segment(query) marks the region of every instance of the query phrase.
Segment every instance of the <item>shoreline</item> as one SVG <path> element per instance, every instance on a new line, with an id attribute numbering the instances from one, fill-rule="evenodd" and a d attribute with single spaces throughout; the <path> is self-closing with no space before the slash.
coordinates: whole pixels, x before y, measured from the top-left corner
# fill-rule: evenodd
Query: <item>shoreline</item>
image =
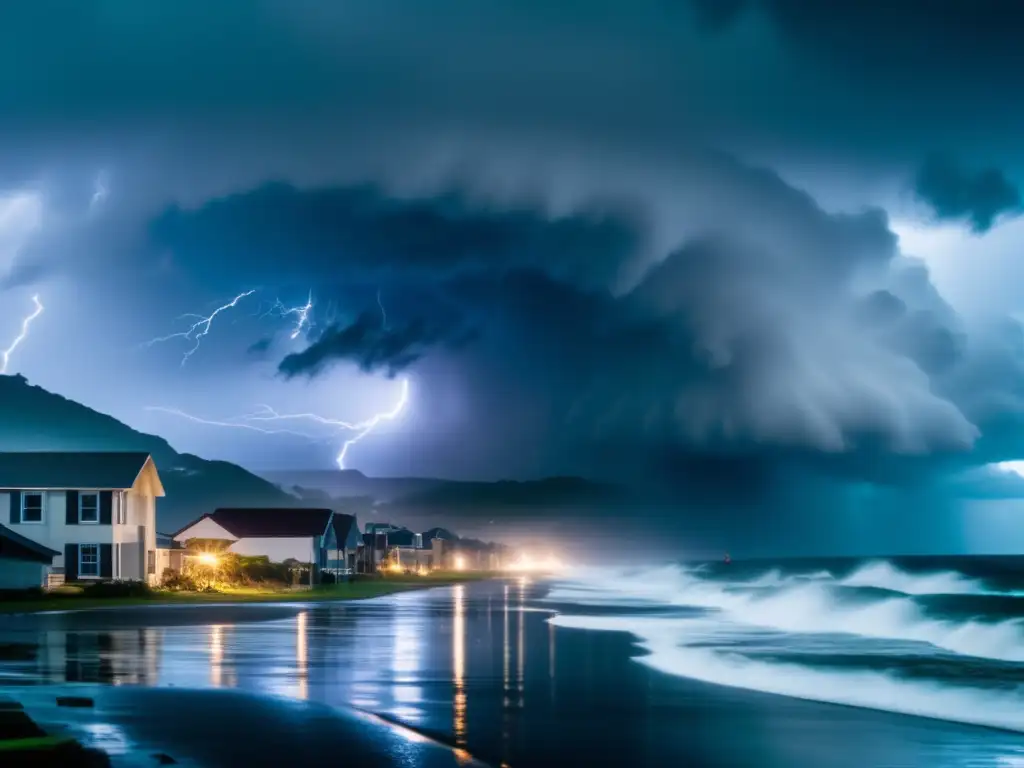
<path id="1" fill-rule="evenodd" d="M 207 605 L 258 604 L 276 604 L 362 600 L 406 592 L 502 578 L 502 573 L 478 573 L 468 572 L 463 574 L 445 574 L 422 576 L 391 576 L 346 582 L 341 584 L 319 586 L 303 590 L 231 590 L 220 592 L 176 592 L 157 590 L 151 596 L 135 597 L 84 597 L 76 595 L 58 594 L 35 600 L 17 600 L 0 602 L 0 615 L 77 612 L 123 608 L 150 607 L 178 607 Z"/>

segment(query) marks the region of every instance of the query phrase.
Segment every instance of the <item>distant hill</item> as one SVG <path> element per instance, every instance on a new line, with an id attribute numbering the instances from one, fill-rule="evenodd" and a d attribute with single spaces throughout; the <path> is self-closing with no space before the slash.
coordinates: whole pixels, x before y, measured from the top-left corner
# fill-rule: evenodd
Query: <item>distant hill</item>
<path id="1" fill-rule="evenodd" d="M 555 513 L 585 512 L 622 502 L 625 494 L 615 486 L 572 477 L 556 477 L 533 481 L 465 482 L 426 478 L 372 478 L 354 470 L 322 470 L 266 472 L 259 476 L 229 462 L 207 460 L 191 454 L 178 453 L 161 437 L 138 432 L 114 418 L 29 383 L 24 377 L 0 375 L 0 451 L 138 450 L 152 454 L 168 495 L 158 502 L 158 531 L 173 532 L 204 512 L 220 506 L 293 506 L 316 504 L 358 514 L 361 521 L 392 519 L 422 530 L 439 525 L 461 526 L 487 523 L 490 517 L 536 518 Z"/>
<path id="2" fill-rule="evenodd" d="M 301 470 L 261 471 L 259 474 L 266 479 L 290 491 L 299 489 L 306 494 L 314 491 L 324 493 L 333 498 L 361 497 L 369 497 L 379 503 L 393 500 L 397 498 L 439 487 L 449 485 L 450 481 L 427 478 L 371 478 L 356 470 L 338 470 Z"/>
<path id="3" fill-rule="evenodd" d="M 538 523 L 559 518 L 567 527 L 599 510 L 618 509 L 628 506 L 632 496 L 626 489 L 612 484 L 598 483 L 578 477 L 554 477 L 531 481 L 458 481 L 429 478 L 372 478 L 354 470 L 262 472 L 263 476 L 305 500 L 358 514 L 361 521 L 393 522 L 421 531 L 439 525 L 452 528 L 461 534 L 469 532 L 488 537 L 505 533 L 522 523 L 538 531 Z"/>
<path id="4" fill-rule="evenodd" d="M 31 384 L 22 376 L 0 375 L 0 451 L 28 451 L 35 450 L 68 451 L 94 450 L 101 451 L 146 451 L 152 455 L 168 495 L 158 502 L 157 530 L 168 532 L 175 531 L 200 514 L 218 506 L 263 505 L 289 506 L 298 503 L 298 499 L 265 480 L 230 462 L 206 460 L 190 454 L 177 453 L 163 438 L 138 432 L 114 418 Z"/>

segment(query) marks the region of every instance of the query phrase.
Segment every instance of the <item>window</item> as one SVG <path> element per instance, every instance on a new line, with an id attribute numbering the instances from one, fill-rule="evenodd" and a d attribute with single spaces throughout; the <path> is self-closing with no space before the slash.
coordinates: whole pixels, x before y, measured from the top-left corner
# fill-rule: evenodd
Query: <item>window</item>
<path id="1" fill-rule="evenodd" d="M 423 548 L 423 543 L 422 534 L 415 534 L 415 539 L 414 544 L 416 548 L 421 549 Z"/>
<path id="2" fill-rule="evenodd" d="M 79 577 L 99 577 L 99 545 L 95 544 L 82 544 L 79 549 Z"/>
<path id="3" fill-rule="evenodd" d="M 99 493 L 81 493 L 79 496 L 79 519 L 80 523 L 99 523 Z"/>
<path id="4" fill-rule="evenodd" d="M 153 550 L 149 550 L 147 553 L 147 574 L 156 574 L 156 552 Z"/>
<path id="5" fill-rule="evenodd" d="M 114 578 L 121 578 L 121 544 L 119 543 L 114 544 L 112 570 Z"/>
<path id="6" fill-rule="evenodd" d="M 117 496 L 117 522 L 120 524 L 127 524 L 127 498 L 124 492 L 119 492 Z"/>
<path id="7" fill-rule="evenodd" d="M 43 494 L 39 493 L 25 493 L 22 497 L 22 507 L 21 522 L 26 523 L 43 523 Z"/>

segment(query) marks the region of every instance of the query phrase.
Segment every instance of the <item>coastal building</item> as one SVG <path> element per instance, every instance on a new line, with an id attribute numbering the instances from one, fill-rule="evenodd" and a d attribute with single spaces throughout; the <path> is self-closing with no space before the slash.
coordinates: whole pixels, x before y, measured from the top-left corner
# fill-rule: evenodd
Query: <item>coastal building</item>
<path id="1" fill-rule="evenodd" d="M 114 579 L 157 581 L 155 530 L 156 498 L 166 495 L 151 455 L 141 452 L 0 452 L 0 513 L 10 531 L 47 549 L 59 553 L 52 559 L 50 582 Z"/>
<path id="2" fill-rule="evenodd" d="M 357 516 L 335 512 L 333 516 L 333 523 L 335 546 L 328 550 L 327 557 L 326 570 L 336 577 L 349 576 L 356 572 L 361 550 L 364 545 L 363 537 L 359 530 Z"/>
<path id="3" fill-rule="evenodd" d="M 292 560 L 311 566 L 311 582 L 316 583 L 318 572 L 327 566 L 328 552 L 337 550 L 332 510 L 324 508 L 219 508 L 194 521 L 172 535 L 173 541 L 186 545 L 191 540 L 197 540 L 224 542 L 226 550 L 244 556 L 265 556 L 272 562 L 279 563 Z"/>
<path id="4" fill-rule="evenodd" d="M 430 565 L 431 569 L 450 570 L 457 569 L 454 560 L 459 538 L 456 534 L 446 528 L 436 527 L 423 532 L 421 536 L 425 547 L 430 550 Z"/>
<path id="5" fill-rule="evenodd" d="M 417 571 L 423 569 L 428 569 L 432 567 L 430 550 L 424 548 L 423 535 L 407 529 L 398 529 L 387 534 L 387 553 L 385 558 L 390 566 L 397 569 Z"/>
<path id="6" fill-rule="evenodd" d="M 48 577 L 53 561 L 60 553 L 23 536 L 0 524 L 0 590 L 38 588 L 46 586 Z"/>
<path id="7" fill-rule="evenodd" d="M 166 571 L 179 572 L 183 570 L 185 549 L 181 543 L 174 541 L 171 535 L 158 532 L 156 537 L 157 557 L 157 564 L 156 573 L 161 579 Z"/>

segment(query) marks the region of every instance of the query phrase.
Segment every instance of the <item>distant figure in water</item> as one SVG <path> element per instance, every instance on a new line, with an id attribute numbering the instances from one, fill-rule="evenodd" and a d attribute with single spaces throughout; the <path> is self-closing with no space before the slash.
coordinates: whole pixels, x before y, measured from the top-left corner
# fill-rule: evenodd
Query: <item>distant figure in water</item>
<path id="1" fill-rule="evenodd" d="M 726 551 L 724 558 L 724 563 L 727 564 L 731 564 L 731 558 L 730 554 Z"/>

